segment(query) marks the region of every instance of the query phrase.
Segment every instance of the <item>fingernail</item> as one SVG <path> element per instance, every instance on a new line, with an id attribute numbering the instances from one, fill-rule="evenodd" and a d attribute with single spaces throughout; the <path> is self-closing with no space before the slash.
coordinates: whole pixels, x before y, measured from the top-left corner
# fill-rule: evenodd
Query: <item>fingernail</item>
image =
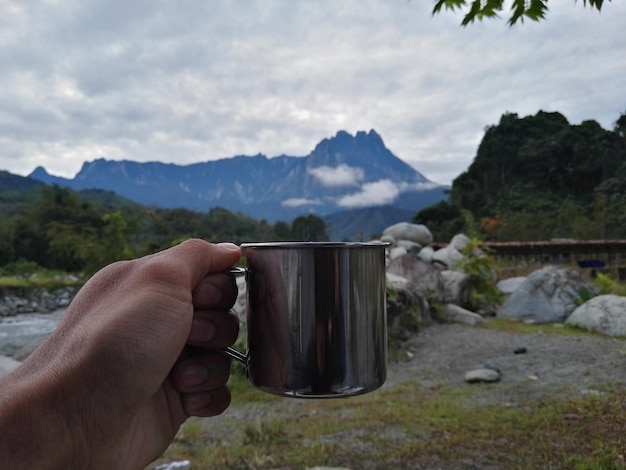
<path id="1" fill-rule="evenodd" d="M 203 365 L 195 364 L 185 364 L 182 369 L 182 379 L 184 386 L 189 388 L 197 386 L 202 384 L 208 380 L 209 376 L 209 371 L 207 367 Z"/>
<path id="2" fill-rule="evenodd" d="M 221 242 L 223 243 L 218 243 L 217 245 L 227 250 L 232 251 L 240 251 L 240 247 L 235 244 L 228 242 Z"/>
<path id="3" fill-rule="evenodd" d="M 202 280 L 200 285 L 195 289 L 195 293 L 201 294 L 203 299 L 205 298 L 209 301 L 211 305 L 217 304 L 221 299 L 223 294 L 221 289 L 217 286 L 213 284 L 206 278 Z"/>
<path id="4" fill-rule="evenodd" d="M 210 341 L 215 336 L 216 330 L 214 324 L 208 320 L 201 318 L 194 318 L 188 340 L 192 342 L 200 343 Z"/>
<path id="5" fill-rule="evenodd" d="M 199 410 L 206 408 L 211 404 L 212 398 L 211 393 L 197 393 L 186 396 L 186 409 L 191 412 Z"/>

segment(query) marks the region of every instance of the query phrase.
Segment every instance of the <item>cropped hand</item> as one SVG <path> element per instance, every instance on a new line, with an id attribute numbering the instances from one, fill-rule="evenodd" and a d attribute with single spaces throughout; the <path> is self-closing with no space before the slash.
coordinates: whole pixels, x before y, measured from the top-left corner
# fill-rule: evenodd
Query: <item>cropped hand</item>
<path id="1" fill-rule="evenodd" d="M 236 263 L 241 255 L 239 248 L 231 244 L 214 245 L 200 240 L 190 240 L 168 250 L 136 260 L 114 263 L 95 274 L 77 294 L 54 333 L 19 367 L 0 382 L 0 429 L 9 430 L 0 441 L 0 463 L 2 468 L 100 468 L 141 469 L 162 454 L 174 437 L 181 424 L 190 416 L 211 416 L 223 412 L 230 403 L 230 395 L 225 385 L 229 376 L 229 360 L 214 349 L 232 345 L 238 334 L 237 319 L 228 311 L 236 299 L 237 289 L 232 277 L 222 272 Z"/>

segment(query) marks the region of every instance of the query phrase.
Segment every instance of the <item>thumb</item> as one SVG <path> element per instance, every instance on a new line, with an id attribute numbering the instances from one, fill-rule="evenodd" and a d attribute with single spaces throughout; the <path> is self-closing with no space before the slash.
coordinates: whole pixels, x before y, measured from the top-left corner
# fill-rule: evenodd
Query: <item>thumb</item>
<path id="1" fill-rule="evenodd" d="M 190 289 L 195 287 L 207 274 L 218 273 L 226 270 L 236 264 L 241 257 L 241 251 L 239 247 L 232 243 L 225 243 L 213 244 L 200 239 L 190 239 L 166 251 L 172 257 L 172 261 L 176 264 L 183 264 L 189 269 L 180 271 L 190 275 L 188 279 L 182 280 Z"/>

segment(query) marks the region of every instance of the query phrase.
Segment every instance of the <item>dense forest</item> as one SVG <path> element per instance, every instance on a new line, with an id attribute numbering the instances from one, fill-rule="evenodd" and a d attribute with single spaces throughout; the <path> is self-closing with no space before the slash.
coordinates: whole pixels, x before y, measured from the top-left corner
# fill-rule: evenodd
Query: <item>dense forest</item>
<path id="1" fill-rule="evenodd" d="M 445 241 L 460 231 L 470 232 L 486 240 L 501 241 L 549 240 L 555 238 L 584 239 L 626 239 L 626 113 L 618 118 L 612 131 L 605 130 L 595 121 L 585 121 L 578 125 L 571 125 L 562 114 L 541 111 L 535 115 L 521 118 L 513 113 L 504 114 L 497 125 L 488 127 L 470 167 L 453 181 L 449 200 L 420 211 L 413 220 L 425 224 L 433 231 L 436 240 Z"/>
<path id="2" fill-rule="evenodd" d="M 206 214 L 183 209 L 161 210 L 140 206 L 109 192 L 97 190 L 78 192 L 56 186 L 33 185 L 29 180 L 6 174 L 0 174 L 4 190 L 0 192 L 0 271 L 5 274 L 14 274 L 25 270 L 29 273 L 38 268 L 88 274 L 113 261 L 132 258 L 162 250 L 190 237 L 202 238 L 212 242 L 228 241 L 238 243 L 249 242 L 303 240 L 324 241 L 328 239 L 323 220 L 313 215 L 297 217 L 292 223 L 278 222 L 272 225 L 263 220 L 258 221 L 244 215 L 217 208 L 212 209 Z M 10 186 L 7 181 L 10 176 L 22 184 Z"/>

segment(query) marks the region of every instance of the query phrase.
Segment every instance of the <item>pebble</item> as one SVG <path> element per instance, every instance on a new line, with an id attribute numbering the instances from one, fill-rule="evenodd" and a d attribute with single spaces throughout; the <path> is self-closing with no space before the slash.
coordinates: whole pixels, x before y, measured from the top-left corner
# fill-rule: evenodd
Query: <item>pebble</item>
<path id="1" fill-rule="evenodd" d="M 499 382 L 501 374 L 496 370 L 491 369 L 487 368 L 483 368 L 470 371 L 465 374 L 465 381 L 468 383 L 488 383 Z"/>
<path id="2" fill-rule="evenodd" d="M 176 461 L 164 464 L 158 466 L 155 470 L 191 470 L 191 462 L 188 460 L 185 460 L 181 461 Z"/>

